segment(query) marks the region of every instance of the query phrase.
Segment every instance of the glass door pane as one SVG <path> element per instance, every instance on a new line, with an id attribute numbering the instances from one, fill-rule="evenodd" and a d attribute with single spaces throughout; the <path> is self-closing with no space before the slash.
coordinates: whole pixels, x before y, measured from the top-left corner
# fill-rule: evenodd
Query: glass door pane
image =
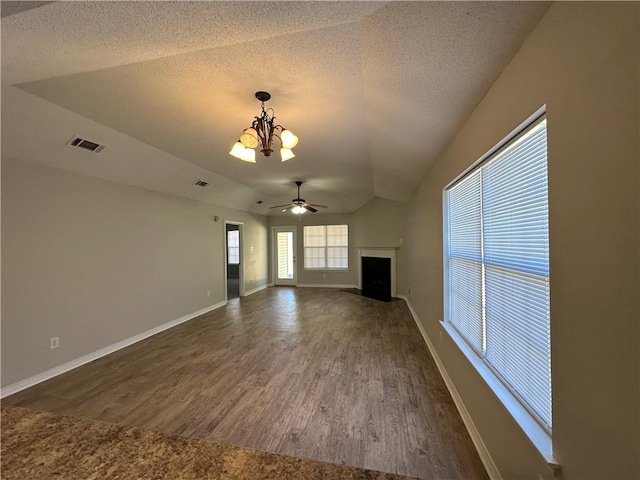
<path id="1" fill-rule="evenodd" d="M 293 279 L 293 232 L 277 232 L 277 278 L 290 280 Z"/>
<path id="2" fill-rule="evenodd" d="M 274 285 L 287 285 L 296 286 L 296 227 L 273 227 L 273 243 Z"/>

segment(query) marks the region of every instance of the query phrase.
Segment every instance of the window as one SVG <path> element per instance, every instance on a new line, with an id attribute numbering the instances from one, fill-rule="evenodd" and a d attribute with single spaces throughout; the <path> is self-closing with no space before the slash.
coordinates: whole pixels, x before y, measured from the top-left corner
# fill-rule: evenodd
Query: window
<path id="1" fill-rule="evenodd" d="M 305 226 L 303 230 L 304 234 L 304 268 L 309 269 L 348 269 L 348 225 L 322 225 L 320 226 Z"/>
<path id="2" fill-rule="evenodd" d="M 227 231 L 228 264 L 240 264 L 240 255 L 239 234 L 238 230 Z"/>
<path id="3" fill-rule="evenodd" d="M 482 361 L 549 434 L 551 430 L 551 391 L 549 255 L 546 119 L 539 118 L 525 130 L 468 173 L 444 189 L 444 224 L 445 320 L 462 336 Z"/>

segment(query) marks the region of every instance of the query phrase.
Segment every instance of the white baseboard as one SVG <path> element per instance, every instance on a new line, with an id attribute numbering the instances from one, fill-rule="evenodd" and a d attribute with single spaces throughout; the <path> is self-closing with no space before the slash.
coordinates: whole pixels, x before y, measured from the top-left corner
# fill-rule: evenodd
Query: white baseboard
<path id="1" fill-rule="evenodd" d="M 350 288 L 358 288 L 354 285 L 340 284 L 297 284 L 297 287 L 308 288 L 306 287 L 323 288 L 339 288 L 343 289 Z"/>
<path id="2" fill-rule="evenodd" d="M 151 329 L 90 353 L 41 373 L 2 388 L 0 394 L 1 399 L 25 389 L 83 365 L 131 345 L 156 334 L 190 320 L 208 312 L 224 306 L 227 302 L 223 301 L 186 315 Z"/>
<path id="3" fill-rule="evenodd" d="M 266 284 L 264 284 L 260 286 L 245 292 L 243 296 L 245 297 L 255 293 L 268 287 L 270 285 Z"/>
<path id="4" fill-rule="evenodd" d="M 428 336 L 408 298 L 404 295 L 399 295 L 406 303 L 422 336 L 426 343 L 441 375 L 459 412 L 490 479 L 495 480 L 502 480 L 502 477 L 485 444 L 480 435 L 453 382 L 447 372 L 434 346 Z"/>

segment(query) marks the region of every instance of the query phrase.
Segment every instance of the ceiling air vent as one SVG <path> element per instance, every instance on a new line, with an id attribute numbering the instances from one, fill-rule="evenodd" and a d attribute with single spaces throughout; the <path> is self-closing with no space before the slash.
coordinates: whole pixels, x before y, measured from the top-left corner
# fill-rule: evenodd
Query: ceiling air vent
<path id="1" fill-rule="evenodd" d="M 101 152 L 105 147 L 104 145 L 101 145 L 91 141 L 77 137 L 73 137 L 68 144 L 70 146 L 85 149 L 97 153 Z"/>
<path id="2" fill-rule="evenodd" d="M 201 180 L 197 180 L 195 183 L 196 186 L 205 187 L 206 187 L 210 184 L 208 182 Z"/>

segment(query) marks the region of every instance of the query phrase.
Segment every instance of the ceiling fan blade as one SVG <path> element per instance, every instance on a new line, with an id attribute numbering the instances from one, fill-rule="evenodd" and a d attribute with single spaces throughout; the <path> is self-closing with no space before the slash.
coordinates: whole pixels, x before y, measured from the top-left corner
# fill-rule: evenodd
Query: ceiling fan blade
<path id="1" fill-rule="evenodd" d="M 308 204 L 306 205 L 310 205 L 314 207 L 328 208 L 327 206 L 318 204 Z"/>
<path id="2" fill-rule="evenodd" d="M 291 204 L 285 204 L 281 205 L 269 207 L 269 209 L 272 209 L 286 207 L 291 207 Z"/>
<path id="3" fill-rule="evenodd" d="M 314 208 L 310 205 L 309 204 L 306 204 L 302 205 L 302 207 L 309 211 L 313 213 L 317 212 L 318 210 Z"/>
<path id="4" fill-rule="evenodd" d="M 288 211 L 294 207 L 294 205 L 288 205 L 290 206 L 286 206 L 288 207 L 282 210 L 283 213 Z"/>

